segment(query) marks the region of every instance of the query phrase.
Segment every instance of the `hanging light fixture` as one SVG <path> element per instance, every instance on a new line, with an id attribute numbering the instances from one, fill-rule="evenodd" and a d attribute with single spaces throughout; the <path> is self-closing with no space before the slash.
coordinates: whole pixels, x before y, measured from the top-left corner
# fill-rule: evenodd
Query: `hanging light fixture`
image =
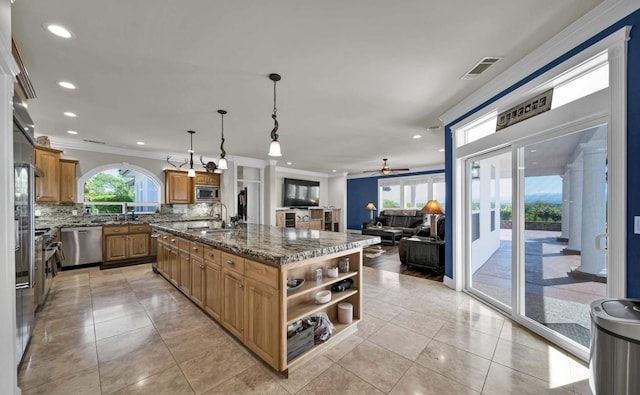
<path id="1" fill-rule="evenodd" d="M 195 177 L 196 175 L 195 171 L 193 167 L 193 152 L 194 154 L 193 147 L 193 134 L 195 134 L 195 131 L 188 131 L 189 134 L 191 139 L 190 150 L 188 151 L 190 155 L 190 159 L 189 164 L 190 164 L 190 168 L 188 171 L 188 177 Z"/>
<path id="2" fill-rule="evenodd" d="M 273 73 L 269 75 L 269 79 L 271 79 L 274 83 L 274 104 L 272 118 L 274 121 L 274 127 L 271 132 L 271 140 L 270 147 L 268 155 L 271 156 L 278 157 L 282 156 L 280 144 L 278 140 L 278 136 L 277 132 L 278 128 L 278 122 L 276 116 L 277 111 L 276 104 L 276 84 L 282 77 L 278 74 Z"/>
<path id="3" fill-rule="evenodd" d="M 221 151 L 220 158 L 218 163 L 217 168 L 221 170 L 227 170 L 228 168 L 227 161 L 225 158 L 226 152 L 224 149 L 224 141 L 225 143 L 224 134 L 224 115 L 227 114 L 227 111 L 220 109 L 217 111 L 221 116 L 221 143 L 220 147 Z"/>

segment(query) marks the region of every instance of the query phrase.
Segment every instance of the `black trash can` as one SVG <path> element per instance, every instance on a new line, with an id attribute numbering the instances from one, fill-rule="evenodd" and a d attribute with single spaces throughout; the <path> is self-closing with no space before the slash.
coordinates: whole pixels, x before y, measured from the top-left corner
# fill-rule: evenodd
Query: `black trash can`
<path id="1" fill-rule="evenodd" d="M 601 299 L 591 303 L 591 312 L 590 377 L 590 386 L 593 393 L 597 395 L 621 395 L 640 394 L 640 300 L 624 299 Z"/>

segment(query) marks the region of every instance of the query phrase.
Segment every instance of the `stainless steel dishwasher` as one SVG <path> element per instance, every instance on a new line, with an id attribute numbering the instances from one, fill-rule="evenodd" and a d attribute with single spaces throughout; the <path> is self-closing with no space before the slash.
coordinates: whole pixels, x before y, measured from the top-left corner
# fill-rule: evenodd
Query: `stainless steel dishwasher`
<path id="1" fill-rule="evenodd" d="M 97 227 L 84 227 L 62 228 L 61 235 L 65 258 L 62 262 L 62 267 L 70 267 L 80 265 L 102 262 L 102 227 Z"/>

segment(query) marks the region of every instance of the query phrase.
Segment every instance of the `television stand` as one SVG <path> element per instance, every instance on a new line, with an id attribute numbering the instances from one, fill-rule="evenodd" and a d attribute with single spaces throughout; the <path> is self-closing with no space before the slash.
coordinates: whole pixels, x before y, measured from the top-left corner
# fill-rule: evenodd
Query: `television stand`
<path id="1" fill-rule="evenodd" d="M 316 207 L 310 207 L 306 209 L 297 208 L 293 209 L 284 208 L 276 210 L 276 226 L 280 227 L 299 228 L 303 229 L 320 230 L 338 232 L 340 227 L 341 209 Z"/>

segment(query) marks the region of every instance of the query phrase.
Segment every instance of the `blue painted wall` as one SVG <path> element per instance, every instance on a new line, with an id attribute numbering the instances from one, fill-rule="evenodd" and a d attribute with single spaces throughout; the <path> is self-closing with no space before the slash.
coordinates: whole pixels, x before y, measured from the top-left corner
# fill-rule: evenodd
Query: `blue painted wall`
<path id="1" fill-rule="evenodd" d="M 524 79 L 503 91 L 457 119 L 445 126 L 445 176 L 447 192 L 447 207 L 452 207 L 452 168 L 453 160 L 451 152 L 452 144 L 452 139 L 450 126 L 459 122 L 504 96 L 607 36 L 625 26 L 632 26 L 630 39 L 628 43 L 627 82 L 627 222 L 627 297 L 634 298 L 640 298 L 640 235 L 633 234 L 633 215 L 640 215 L 640 183 L 638 179 L 640 172 L 640 160 L 634 160 L 640 148 L 640 10 L 638 10 L 606 29 Z M 452 260 L 452 246 L 451 241 L 452 215 L 447 215 L 446 220 L 446 227 L 445 274 L 451 278 L 453 273 Z"/>
<path id="2" fill-rule="evenodd" d="M 445 170 L 439 170 L 416 172 L 385 176 L 378 176 L 362 178 L 347 179 L 347 229 L 357 230 L 361 230 L 363 222 L 368 222 L 370 212 L 365 208 L 371 201 L 378 209 L 378 179 L 384 179 L 441 173 Z M 378 215 L 378 211 L 374 211 L 374 218 Z"/>

